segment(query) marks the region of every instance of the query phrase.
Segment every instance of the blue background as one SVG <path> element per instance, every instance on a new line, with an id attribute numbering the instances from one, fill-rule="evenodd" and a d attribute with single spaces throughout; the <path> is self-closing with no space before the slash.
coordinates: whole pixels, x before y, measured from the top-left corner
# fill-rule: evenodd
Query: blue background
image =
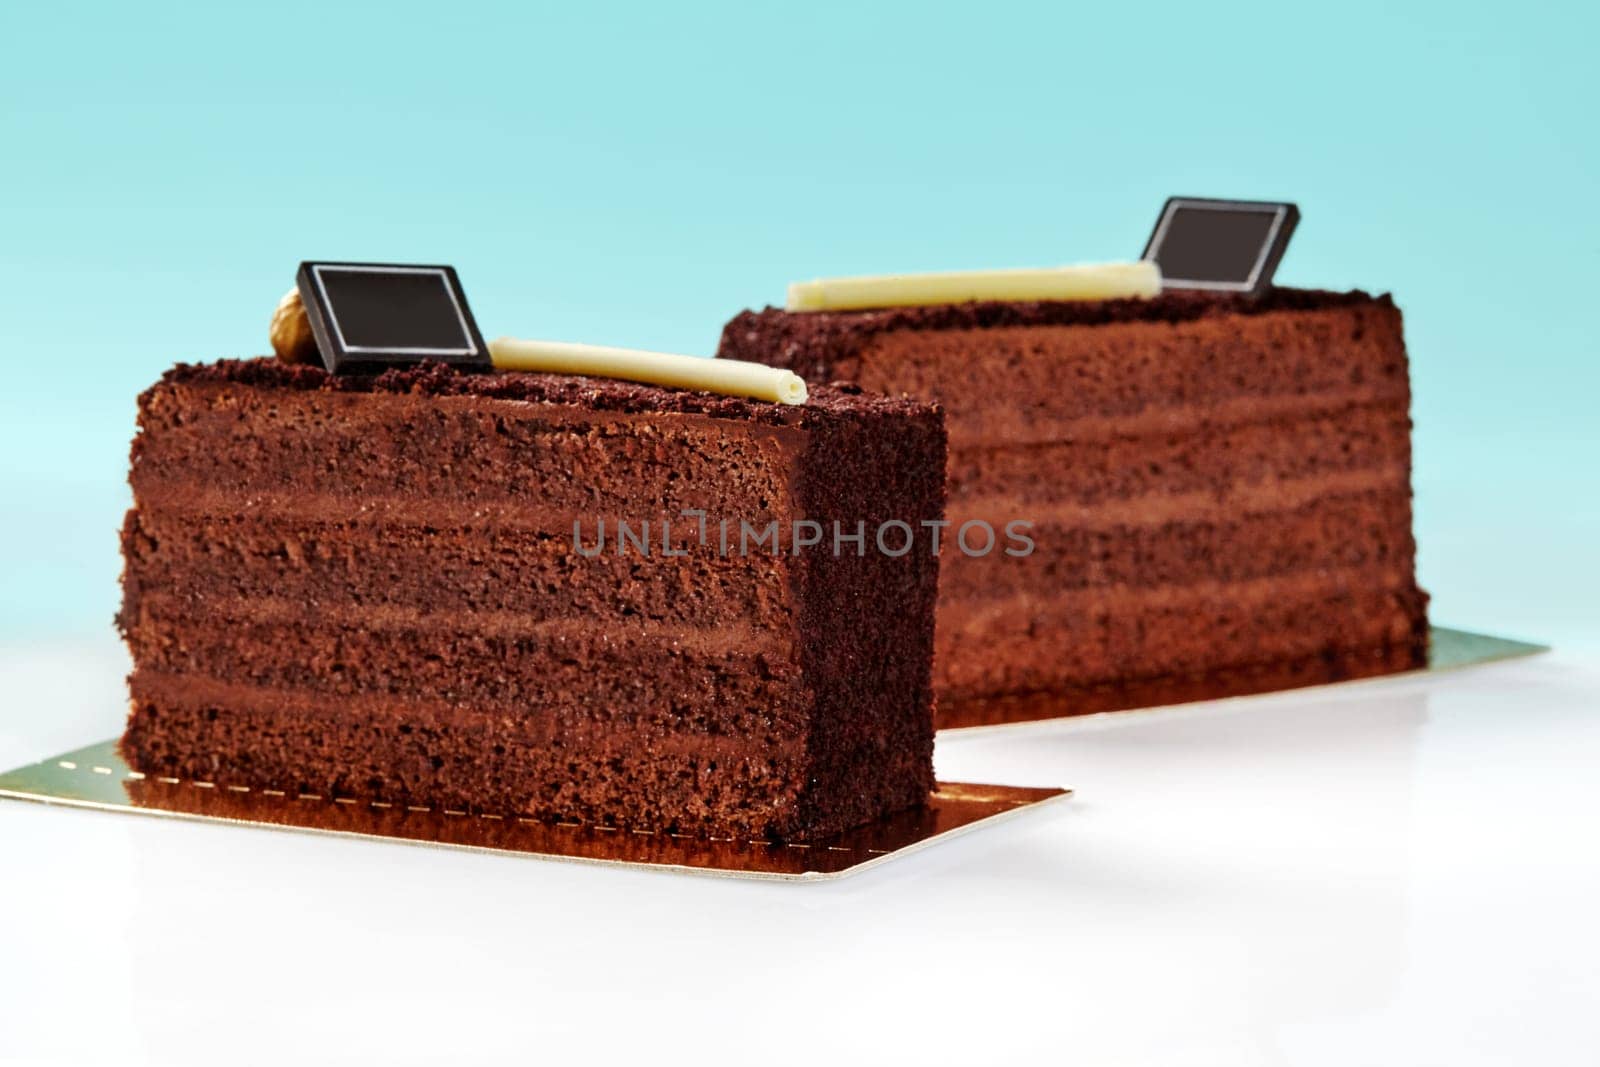
<path id="1" fill-rule="evenodd" d="M 1287 284 L 1391 290 L 1405 311 L 1415 380 L 1417 530 L 1436 621 L 1537 638 L 1595 640 L 1597 493 L 1595 267 L 1597 263 L 1594 8 L 1580 5 L 1394 4 L 914 4 L 660 5 L 274 4 L 9 4 L 0 9 L 0 472 L 0 638 L 25 641 L 109 634 L 135 395 L 172 362 L 264 352 L 266 319 L 302 257 L 453 262 L 485 331 L 710 353 L 724 320 L 743 307 L 781 301 L 786 281 L 819 275 L 1034 265 L 1137 257 L 1163 198 L 1174 193 L 1297 200 L 1304 220 L 1278 277 Z"/>

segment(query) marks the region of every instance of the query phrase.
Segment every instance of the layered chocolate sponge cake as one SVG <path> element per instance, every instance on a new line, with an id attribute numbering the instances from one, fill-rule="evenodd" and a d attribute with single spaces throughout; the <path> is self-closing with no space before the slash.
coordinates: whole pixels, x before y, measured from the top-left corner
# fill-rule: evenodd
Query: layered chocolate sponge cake
<path id="1" fill-rule="evenodd" d="M 798 407 L 610 380 L 517 373 L 470 373 L 433 365 L 346 376 L 264 359 L 178 366 L 140 398 L 119 624 L 133 655 L 131 716 L 120 748 L 136 771 L 215 783 L 546 820 L 741 838 L 810 841 L 923 802 L 932 788 L 931 662 L 938 559 L 930 552 L 855 551 L 857 524 L 938 522 L 945 506 L 945 435 L 941 413 L 930 404 L 819 387 Z M 844 551 L 804 546 L 787 531 L 845 529 Z"/>
<path id="2" fill-rule="evenodd" d="M 1409 384 L 1401 315 L 1388 296 L 1272 288 L 1257 296 L 1172 290 L 1147 299 L 972 303 L 863 310 L 744 312 L 725 326 L 719 354 L 791 369 L 815 382 L 850 382 L 882 394 L 938 400 L 948 412 L 950 532 L 968 523 L 1030 522 L 1031 552 L 970 556 L 949 545 L 943 556 L 935 666 L 941 724 L 952 725 L 1166 703 L 1423 667 L 1427 652 L 1426 595 L 1416 586 L 1411 522 Z"/>

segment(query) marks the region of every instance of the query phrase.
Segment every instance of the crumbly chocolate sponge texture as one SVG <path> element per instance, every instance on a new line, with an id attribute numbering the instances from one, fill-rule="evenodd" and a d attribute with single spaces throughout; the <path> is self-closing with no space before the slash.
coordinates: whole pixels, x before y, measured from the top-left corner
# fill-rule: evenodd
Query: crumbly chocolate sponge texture
<path id="1" fill-rule="evenodd" d="M 933 616 L 938 560 L 930 554 L 725 552 L 685 511 L 752 526 L 936 520 L 943 515 L 945 439 L 941 413 L 930 404 L 817 388 L 809 405 L 793 407 L 611 381 L 523 374 L 470 374 L 433 366 L 349 378 L 260 359 L 177 367 L 141 397 L 131 476 L 135 503 L 124 524 L 124 601 L 118 622 L 133 654 L 132 709 L 122 750 L 145 773 L 407 804 L 688 833 L 814 840 L 924 801 L 931 789 Z M 649 553 L 616 543 L 618 520 L 648 530 Z"/>
<path id="2" fill-rule="evenodd" d="M 948 413 L 950 523 L 1027 521 L 1035 549 L 1026 556 L 945 554 L 934 673 L 943 711 L 971 722 L 975 705 L 1001 700 L 1095 711 L 1165 699 L 1216 696 L 1261 687 L 1265 678 L 1302 684 L 1422 666 L 1426 655 L 1426 598 L 1415 583 L 1411 524 L 1409 379 L 1400 312 L 1387 296 L 1278 289 L 1256 298 L 1178 292 L 1147 300 L 970 304 L 857 312 L 744 312 L 726 325 L 719 354 L 789 367 L 816 381 L 850 382 L 883 394 L 938 400 Z"/>

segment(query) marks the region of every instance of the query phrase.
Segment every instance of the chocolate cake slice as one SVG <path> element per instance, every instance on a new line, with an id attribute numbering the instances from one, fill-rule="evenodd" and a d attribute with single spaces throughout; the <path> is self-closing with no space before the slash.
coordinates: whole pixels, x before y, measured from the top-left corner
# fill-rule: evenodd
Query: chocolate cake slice
<path id="1" fill-rule="evenodd" d="M 946 407 L 950 442 L 950 524 L 1029 522 L 1030 553 L 944 554 L 934 669 L 941 724 L 968 724 L 1197 699 L 1409 669 L 1426 664 L 1426 598 L 1415 582 L 1411 522 L 1409 384 L 1400 313 L 1388 296 L 1277 289 L 1255 297 L 1170 291 L 1154 299 L 945 305 L 862 311 L 744 312 L 723 330 L 720 355 L 792 369 L 812 381 L 847 381 L 884 394 L 938 400 Z"/>
<path id="2" fill-rule="evenodd" d="M 141 397 L 131 476 L 135 503 L 124 524 L 124 604 L 118 621 L 133 656 L 131 717 L 120 748 L 132 767 L 149 775 L 481 813 L 739 838 L 813 840 L 923 802 L 932 788 L 931 660 L 938 559 L 929 551 L 857 551 L 857 524 L 937 522 L 943 515 L 945 439 L 941 413 L 929 404 L 817 388 L 806 406 L 788 406 L 613 381 L 528 374 L 474 374 L 432 366 L 348 378 L 262 359 L 177 367 Z M 810 547 L 810 524 L 845 536 Z"/>

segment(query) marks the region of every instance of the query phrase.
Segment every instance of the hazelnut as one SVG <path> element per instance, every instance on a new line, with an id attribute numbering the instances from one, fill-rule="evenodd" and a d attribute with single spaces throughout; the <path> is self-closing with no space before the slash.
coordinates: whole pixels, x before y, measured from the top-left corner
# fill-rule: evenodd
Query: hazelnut
<path id="1" fill-rule="evenodd" d="M 291 289 L 280 301 L 271 319 L 269 335 L 273 349 L 279 359 L 288 363 L 300 363 L 319 364 L 321 359 L 298 289 Z"/>

